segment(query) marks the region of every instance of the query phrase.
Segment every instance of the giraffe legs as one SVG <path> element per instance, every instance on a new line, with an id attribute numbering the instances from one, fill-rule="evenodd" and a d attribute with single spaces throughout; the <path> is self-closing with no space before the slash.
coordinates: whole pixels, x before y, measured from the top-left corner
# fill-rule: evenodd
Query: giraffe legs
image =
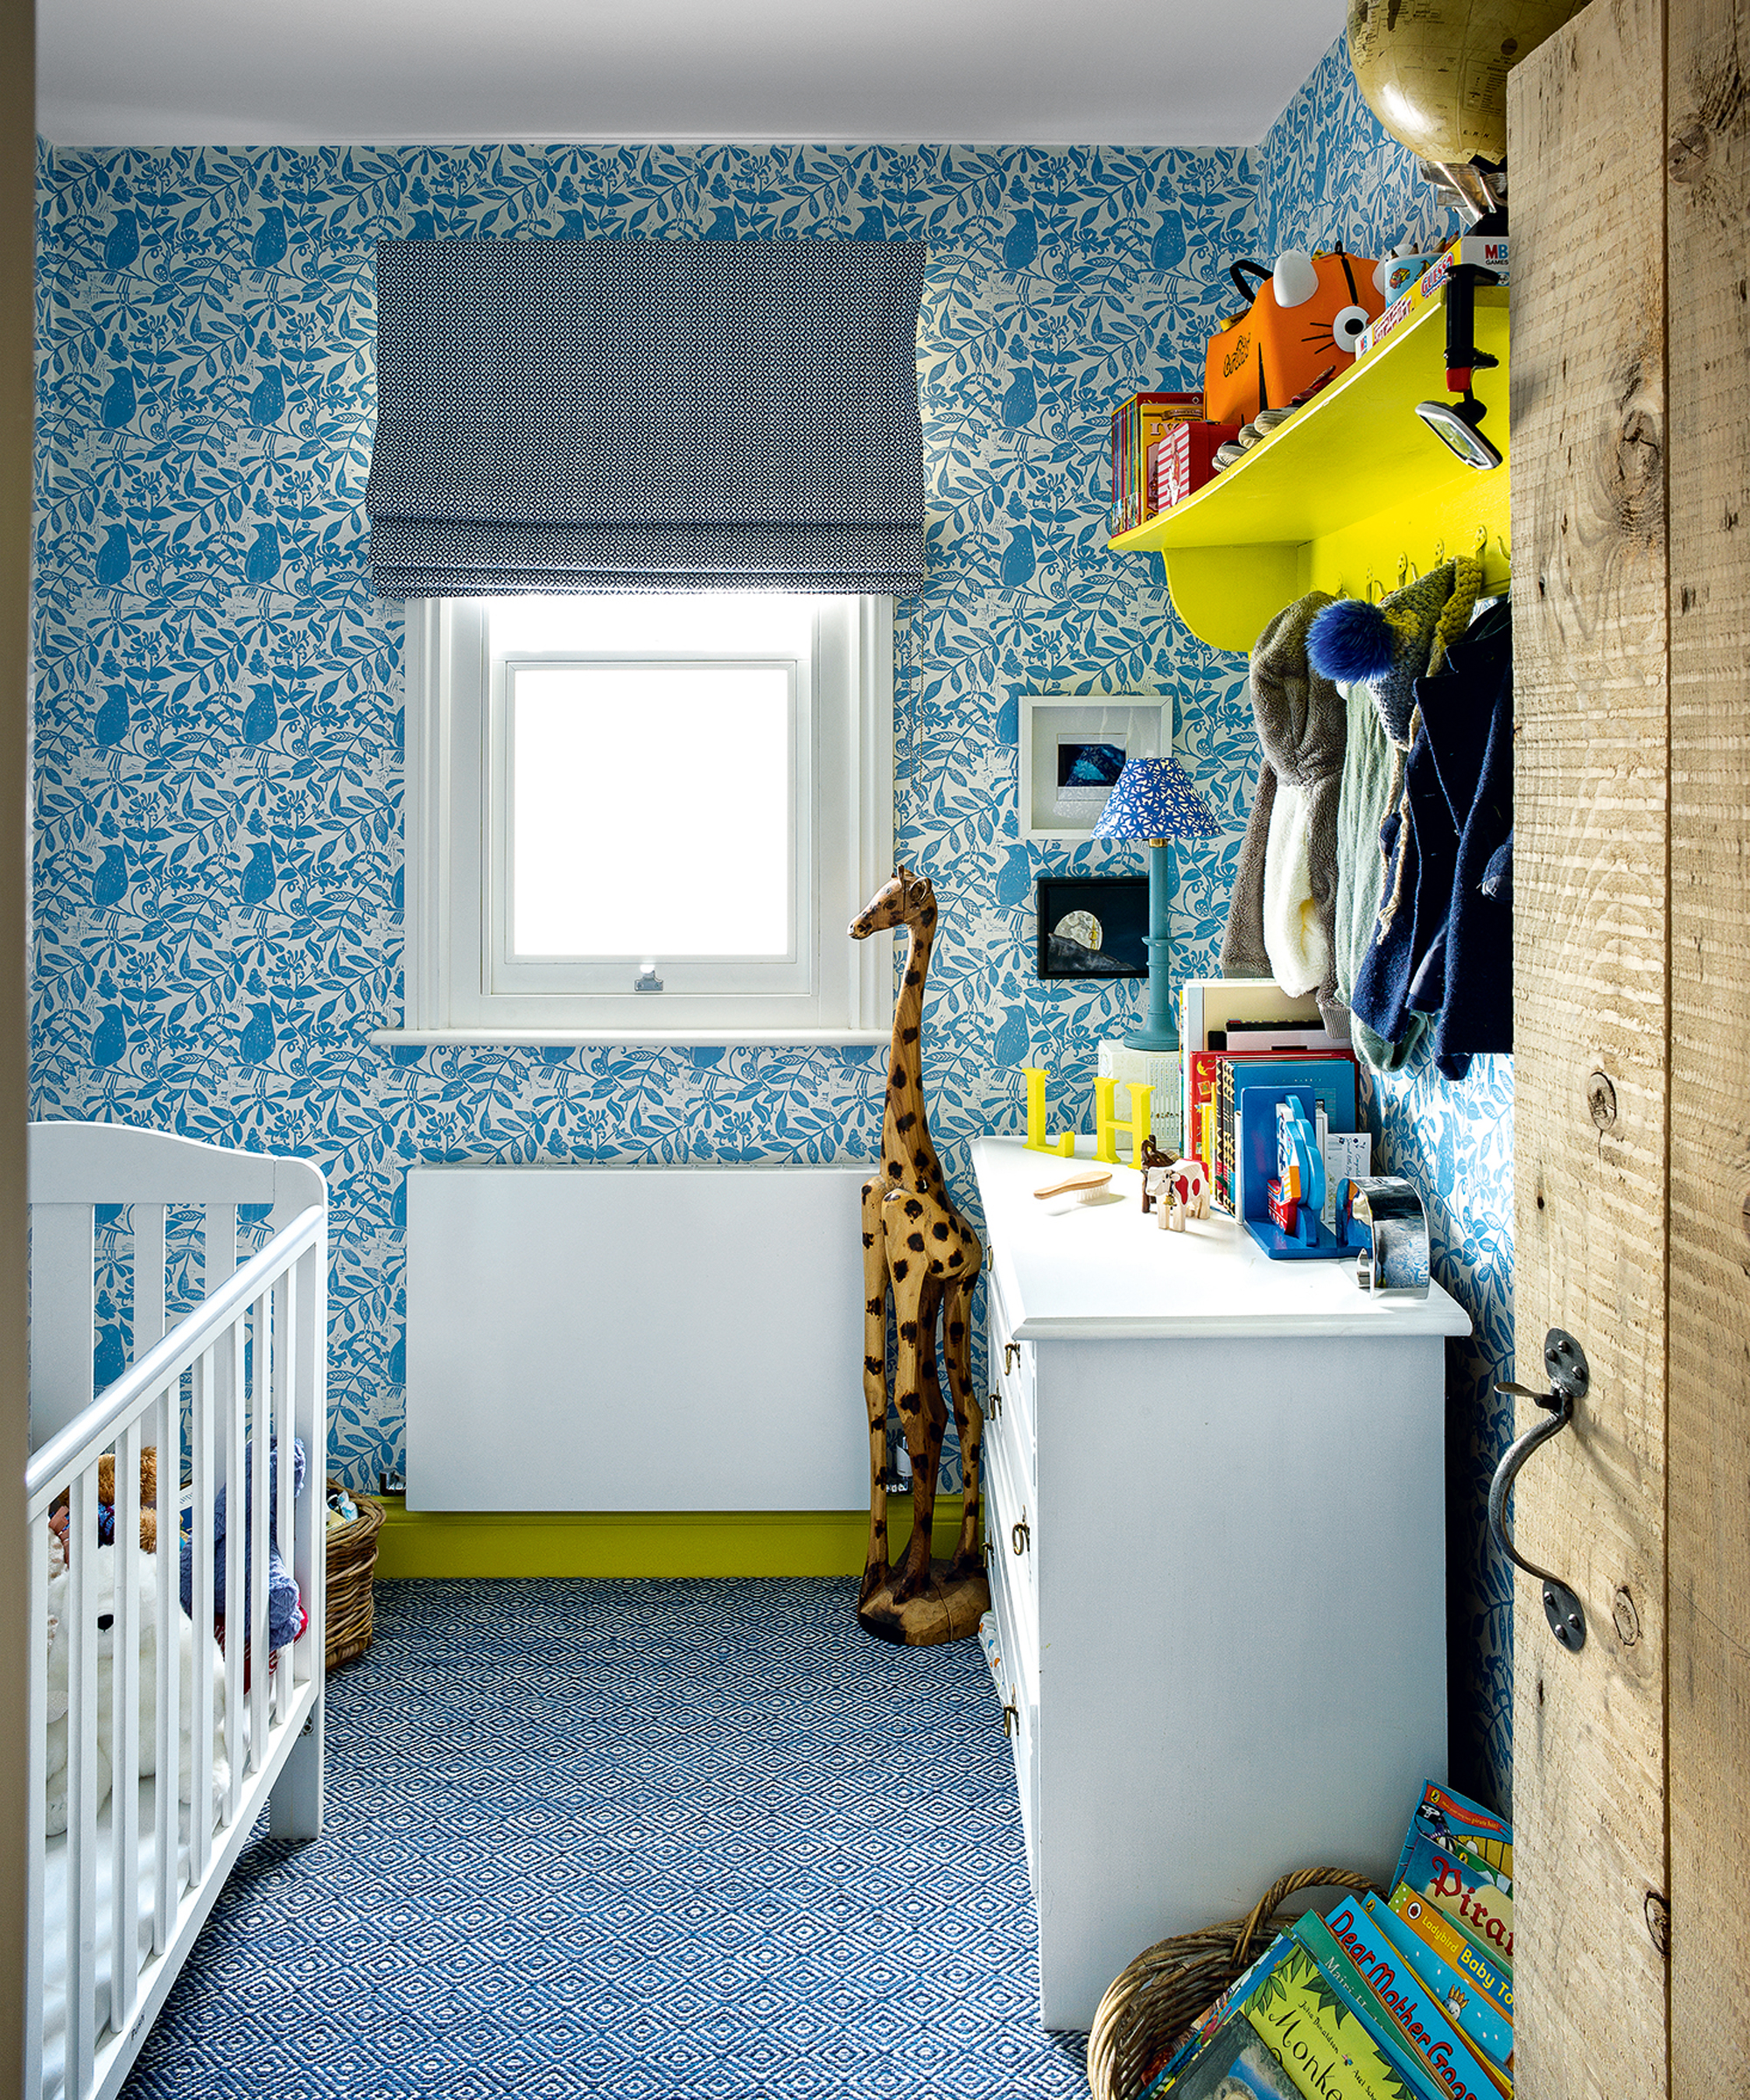
<path id="1" fill-rule="evenodd" d="M 944 1313 L 944 1352 L 962 1463 L 964 1504 L 957 1549 L 949 1567 L 949 1576 L 958 1578 L 978 1572 L 983 1566 L 978 1542 L 981 1491 L 981 1452 L 984 1416 L 973 1392 L 970 1368 L 970 1331 L 973 1290 L 978 1278 L 976 1269 L 956 1279 L 946 1293 Z"/>
<path id="2" fill-rule="evenodd" d="M 895 1264 L 894 1299 L 899 1332 L 898 1406 L 913 1464 L 913 1532 L 893 1592 L 895 1604 L 902 1605 L 919 1596 L 930 1582 L 932 1530 L 941 1445 L 947 1418 L 937 1368 L 935 1332 L 942 1288 L 920 1261 Z"/>
<path id="3" fill-rule="evenodd" d="M 889 1578 L 886 1484 L 887 1392 L 886 1379 L 886 1251 L 881 1216 L 882 1187 L 872 1180 L 862 1188 L 862 1228 L 865 1299 L 865 1349 L 863 1380 L 870 1439 L 871 1492 L 870 1536 L 858 1602 L 863 1605 Z"/>

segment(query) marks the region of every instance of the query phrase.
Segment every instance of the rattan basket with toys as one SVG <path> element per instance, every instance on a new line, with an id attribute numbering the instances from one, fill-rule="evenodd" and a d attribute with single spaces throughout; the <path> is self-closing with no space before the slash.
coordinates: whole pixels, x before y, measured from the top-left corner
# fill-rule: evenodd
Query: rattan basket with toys
<path id="1" fill-rule="evenodd" d="M 1096 2014 L 1088 2044 L 1087 2073 L 1093 2100 L 1135 2100 L 1151 2076 L 1192 2026 L 1269 1944 L 1276 1932 L 1292 1928 L 1300 1912 L 1282 1914 L 1282 1908 L 1293 1894 L 1312 1888 L 1339 1888 L 1365 1894 L 1375 1886 L 1366 1877 L 1338 1869 L 1304 1869 L 1281 1876 L 1246 1916 L 1162 1940 L 1137 1957 L 1110 1986 Z"/>
<path id="2" fill-rule="evenodd" d="M 346 1488 L 358 1514 L 351 1520 L 329 1526 L 326 1532 L 326 1670 L 363 1655 L 370 1648 L 374 1635 L 372 1584 L 378 1551 L 378 1536 L 385 1518 L 385 1505 L 377 1498 Z M 331 1494 L 342 1485 L 331 1479 L 326 1485 Z"/>

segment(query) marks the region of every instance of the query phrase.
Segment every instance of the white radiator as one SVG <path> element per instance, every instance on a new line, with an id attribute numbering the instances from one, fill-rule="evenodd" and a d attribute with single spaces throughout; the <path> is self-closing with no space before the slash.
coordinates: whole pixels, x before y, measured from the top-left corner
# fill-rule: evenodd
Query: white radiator
<path id="1" fill-rule="evenodd" d="M 862 1391 L 863 1306 L 860 1191 L 870 1167 L 458 1166 L 412 1169 L 407 1189 L 407 1504 L 412 1510 L 676 1510 L 847 1509 L 868 1505 L 868 1437 Z"/>

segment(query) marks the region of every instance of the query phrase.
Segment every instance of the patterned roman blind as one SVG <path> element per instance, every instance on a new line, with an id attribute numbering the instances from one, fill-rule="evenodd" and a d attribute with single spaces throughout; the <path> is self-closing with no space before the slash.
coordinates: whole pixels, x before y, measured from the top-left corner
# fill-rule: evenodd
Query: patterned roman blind
<path id="1" fill-rule="evenodd" d="M 830 592 L 914 592 L 923 581 L 924 481 L 914 344 L 926 251 L 918 244 L 801 240 L 740 242 L 387 239 L 377 244 L 378 418 L 367 494 L 374 584 L 385 598 L 743 588 Z"/>

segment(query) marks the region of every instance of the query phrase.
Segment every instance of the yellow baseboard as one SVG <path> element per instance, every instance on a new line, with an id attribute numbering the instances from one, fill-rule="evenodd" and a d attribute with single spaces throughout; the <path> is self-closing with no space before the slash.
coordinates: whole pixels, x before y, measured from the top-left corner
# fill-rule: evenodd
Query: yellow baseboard
<path id="1" fill-rule="evenodd" d="M 388 1497 L 375 1573 L 382 1578 L 652 1577 L 843 1576 L 861 1574 L 865 1561 L 867 1512 L 409 1512 L 401 1496 Z M 937 1557 L 948 1557 L 957 1544 L 962 1499 L 956 1494 L 938 1499 L 933 1527 L 933 1547 Z M 890 1503 L 890 1547 L 895 1557 L 911 1536 L 910 1502 Z"/>

